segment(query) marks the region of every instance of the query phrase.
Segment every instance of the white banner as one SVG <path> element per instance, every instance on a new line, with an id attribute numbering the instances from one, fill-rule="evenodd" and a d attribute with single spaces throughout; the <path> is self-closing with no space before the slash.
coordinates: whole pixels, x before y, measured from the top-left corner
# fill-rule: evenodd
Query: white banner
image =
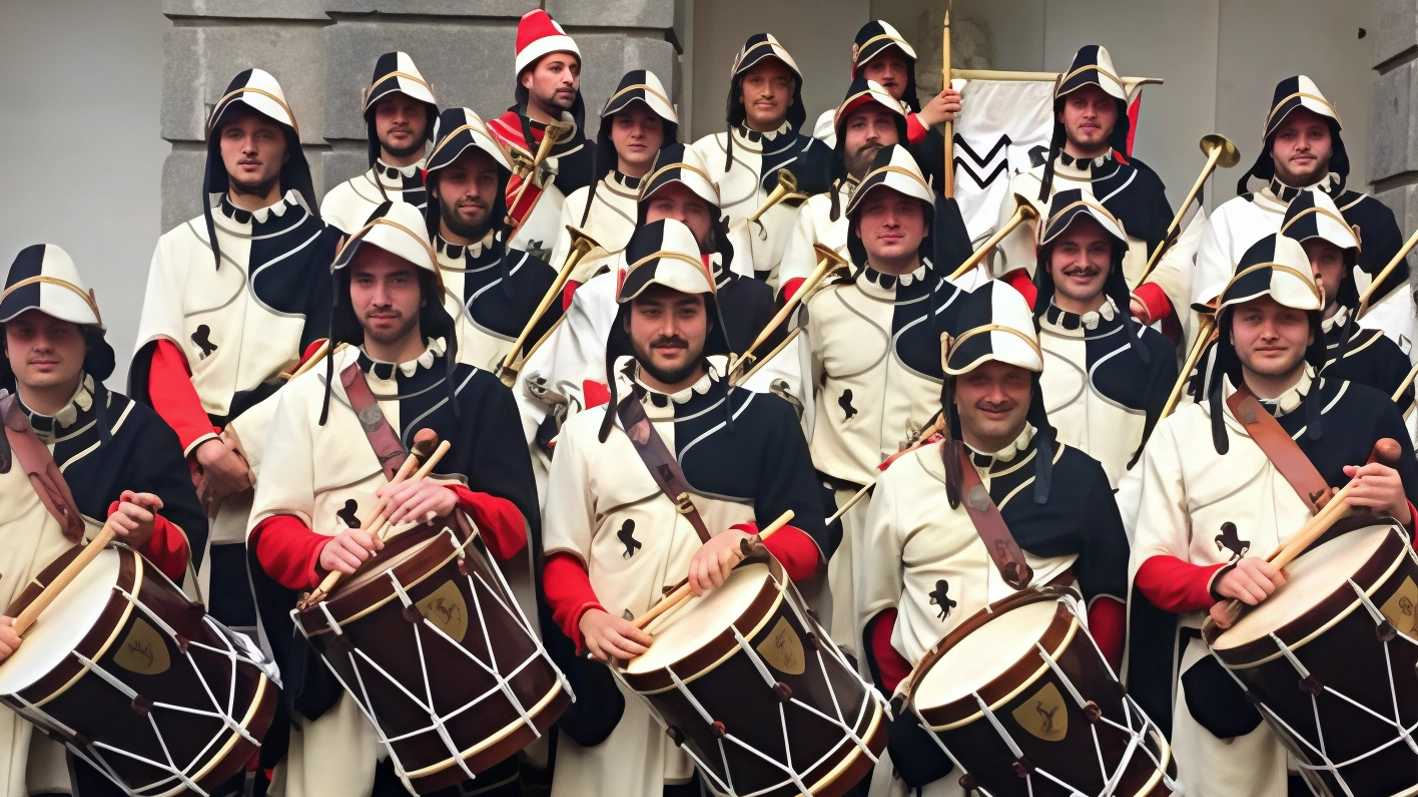
<path id="1" fill-rule="evenodd" d="M 1031 168 L 1029 150 L 1039 146 L 1048 147 L 1052 129 L 1052 81 L 960 81 L 953 82 L 962 93 L 962 109 L 954 124 L 955 195 L 968 230 L 976 246 L 996 230 L 1000 208 L 1013 175 Z"/>

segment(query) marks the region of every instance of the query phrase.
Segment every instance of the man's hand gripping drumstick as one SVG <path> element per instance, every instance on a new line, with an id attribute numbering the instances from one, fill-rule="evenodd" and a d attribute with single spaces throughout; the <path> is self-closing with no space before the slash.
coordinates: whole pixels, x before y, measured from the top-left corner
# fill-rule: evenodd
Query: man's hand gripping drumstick
<path id="1" fill-rule="evenodd" d="M 1401 455 L 1401 446 L 1392 438 L 1382 438 L 1375 444 L 1369 462 L 1363 465 L 1347 465 L 1343 470 L 1351 480 L 1323 506 L 1290 541 L 1278 547 L 1265 557 L 1244 557 L 1218 579 L 1213 589 L 1225 599 L 1211 606 L 1210 616 L 1219 628 L 1228 628 L 1239 616 L 1243 605 L 1256 606 L 1286 582 L 1287 577 L 1283 569 L 1336 522 L 1357 509 L 1391 517 L 1408 526 L 1413 521 L 1400 475 L 1393 467 Z"/>
<path id="2" fill-rule="evenodd" d="M 653 640 L 643 629 L 654 619 L 693 595 L 697 596 L 716 586 L 722 586 L 734 567 L 758 544 L 791 521 L 795 512 L 787 510 L 756 536 L 737 529 L 729 529 L 716 535 L 697 552 L 690 565 L 688 579 L 645 613 L 633 619 L 616 617 L 603 610 L 591 609 L 584 612 L 578 622 L 587 654 L 598 661 L 607 662 L 611 658 L 629 660 L 644 653 Z M 695 589 L 696 576 L 699 584 Z"/>

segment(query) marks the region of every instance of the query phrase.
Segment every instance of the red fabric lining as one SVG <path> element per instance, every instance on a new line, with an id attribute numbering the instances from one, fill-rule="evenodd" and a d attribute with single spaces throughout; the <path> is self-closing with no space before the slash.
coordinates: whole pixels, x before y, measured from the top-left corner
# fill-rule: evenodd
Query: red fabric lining
<path id="1" fill-rule="evenodd" d="M 562 295 L 562 308 L 563 312 L 569 310 L 572 304 L 574 293 L 580 287 L 581 283 L 568 279 L 564 284 Z"/>
<path id="2" fill-rule="evenodd" d="M 588 409 L 606 404 L 610 401 L 609 388 L 604 384 L 594 380 L 583 380 L 582 395 L 584 408 Z"/>
<path id="3" fill-rule="evenodd" d="M 1226 564 L 1196 565 L 1171 555 L 1154 555 L 1143 562 L 1136 573 L 1134 581 L 1143 594 L 1155 605 L 1164 610 L 1178 614 L 1208 609 L 1216 602 L 1211 595 L 1210 586 L 1213 575 Z"/>
<path id="4" fill-rule="evenodd" d="M 907 138 L 910 145 L 920 145 L 926 138 L 928 130 L 926 126 L 921 123 L 916 112 L 907 114 Z"/>
<path id="5" fill-rule="evenodd" d="M 1110 596 L 1101 596 L 1094 600 L 1088 611 L 1089 631 L 1094 640 L 1115 671 L 1120 671 L 1126 638 L 1127 614 L 1125 603 Z"/>
<path id="6" fill-rule="evenodd" d="M 1017 269 L 1002 276 L 1001 280 L 1012 287 L 1022 295 L 1032 310 L 1037 300 L 1037 289 L 1029 275 L 1025 269 Z"/>
<path id="7" fill-rule="evenodd" d="M 482 492 L 476 492 L 461 484 L 447 485 L 457 495 L 457 507 L 474 520 L 484 542 L 494 557 L 500 560 L 508 560 L 525 547 L 527 541 L 526 520 L 511 501 Z"/>
<path id="8" fill-rule="evenodd" d="M 782 291 L 782 297 L 785 302 L 791 299 L 805 281 L 805 278 L 798 277 L 788 280 L 784 285 Z"/>
<path id="9" fill-rule="evenodd" d="M 155 410 L 177 433 L 184 451 L 200 438 L 221 431 L 213 426 L 191 381 L 191 373 L 183 352 L 171 340 L 161 339 L 156 342 L 149 368 L 148 400 Z"/>

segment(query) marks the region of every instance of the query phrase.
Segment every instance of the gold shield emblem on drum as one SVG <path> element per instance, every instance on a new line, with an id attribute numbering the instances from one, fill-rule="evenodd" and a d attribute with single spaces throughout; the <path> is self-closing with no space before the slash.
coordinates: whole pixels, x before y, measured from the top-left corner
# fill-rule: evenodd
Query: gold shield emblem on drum
<path id="1" fill-rule="evenodd" d="M 769 666 L 781 672 L 791 675 L 801 675 L 805 670 L 806 661 L 802 642 L 785 617 L 780 617 L 765 640 L 757 646 L 757 650 Z"/>
<path id="2" fill-rule="evenodd" d="M 1019 725 L 1031 734 L 1046 741 L 1055 742 L 1063 740 L 1067 734 L 1067 725 L 1068 715 L 1064 700 L 1055 684 L 1048 683 L 1011 713 L 1013 717 Z"/>
<path id="3" fill-rule="evenodd" d="M 454 580 L 450 579 L 424 599 L 416 604 L 419 611 L 426 619 L 445 633 L 455 641 L 462 643 L 468 627 L 468 611 L 464 597 Z"/>
<path id="4" fill-rule="evenodd" d="M 128 634 L 115 652 L 113 660 L 116 665 L 136 674 L 147 675 L 156 675 L 164 672 L 170 668 L 169 653 L 163 636 L 142 618 L 136 618 Z"/>
<path id="5" fill-rule="evenodd" d="M 1411 577 L 1406 577 L 1397 591 L 1380 607 L 1380 611 L 1397 631 L 1411 636 L 1418 633 L 1418 586 Z"/>

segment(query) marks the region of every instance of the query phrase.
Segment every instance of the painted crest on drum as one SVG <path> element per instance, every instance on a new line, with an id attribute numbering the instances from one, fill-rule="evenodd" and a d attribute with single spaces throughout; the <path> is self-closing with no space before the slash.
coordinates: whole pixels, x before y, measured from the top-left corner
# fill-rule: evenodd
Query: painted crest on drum
<path id="1" fill-rule="evenodd" d="M 162 635 L 142 618 L 137 618 L 115 654 L 113 660 L 114 664 L 136 674 L 145 675 L 157 675 L 169 670 L 171 663 L 169 653 Z"/>
<path id="2" fill-rule="evenodd" d="M 465 637 L 468 626 L 469 613 L 464 597 L 454 581 L 448 580 L 426 598 L 416 604 L 419 611 L 426 619 L 454 640 L 461 643 Z"/>
<path id="3" fill-rule="evenodd" d="M 1411 577 L 1407 577 L 1395 593 L 1380 607 L 1380 611 L 1394 628 L 1400 633 L 1412 636 L 1418 636 L 1418 586 Z"/>
<path id="4" fill-rule="evenodd" d="M 757 650 L 770 667 L 790 675 L 800 675 L 804 673 L 806 660 L 801 640 L 785 617 L 780 617 L 766 639 L 758 645 Z"/>
<path id="5" fill-rule="evenodd" d="M 1053 742 L 1061 741 L 1067 736 L 1068 714 L 1064 700 L 1056 685 L 1050 682 L 1024 701 L 1022 705 L 1014 709 L 1011 714 L 1021 727 L 1034 736 L 1043 740 Z"/>

